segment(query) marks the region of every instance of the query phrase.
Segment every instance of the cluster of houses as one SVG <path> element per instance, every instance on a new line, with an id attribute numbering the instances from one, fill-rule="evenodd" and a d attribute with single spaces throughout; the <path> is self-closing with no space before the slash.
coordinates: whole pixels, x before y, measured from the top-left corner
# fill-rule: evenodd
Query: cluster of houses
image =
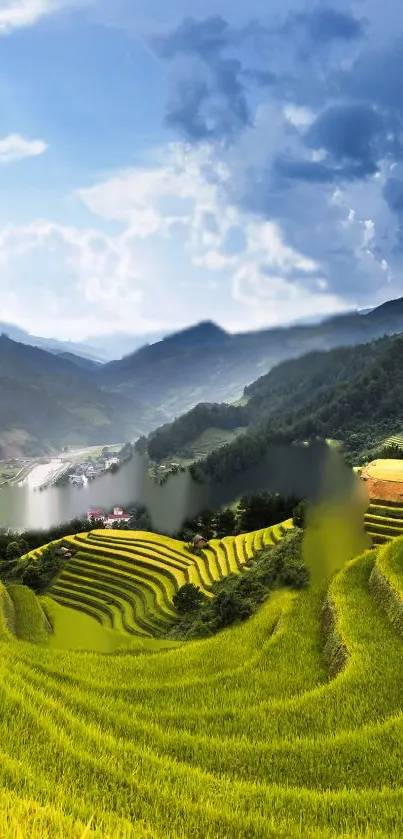
<path id="1" fill-rule="evenodd" d="M 112 456 L 106 458 L 100 457 L 88 463 L 88 462 L 77 465 L 74 470 L 74 474 L 69 474 L 69 481 L 74 486 L 80 487 L 85 485 L 88 481 L 92 480 L 111 468 L 111 466 L 120 464 L 120 458 L 116 456 Z"/>
<path id="2" fill-rule="evenodd" d="M 91 509 L 87 511 L 87 518 L 89 522 L 102 521 L 105 528 L 110 528 L 119 523 L 128 523 L 132 520 L 132 516 L 124 512 L 121 507 L 115 506 L 112 514 L 107 514 L 101 509 Z"/>

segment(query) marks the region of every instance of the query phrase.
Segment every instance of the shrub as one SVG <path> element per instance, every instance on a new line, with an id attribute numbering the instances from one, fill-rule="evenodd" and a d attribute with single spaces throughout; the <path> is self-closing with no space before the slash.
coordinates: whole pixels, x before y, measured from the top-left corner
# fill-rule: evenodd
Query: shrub
<path id="1" fill-rule="evenodd" d="M 294 527 L 297 527 L 303 529 L 306 523 L 306 515 L 307 509 L 306 501 L 302 500 L 293 510 L 292 515 L 292 519 Z"/>
<path id="2" fill-rule="evenodd" d="M 179 614 L 185 615 L 196 610 L 206 598 L 198 587 L 192 583 L 187 583 L 177 590 L 179 591 L 173 596 L 173 603 Z"/>

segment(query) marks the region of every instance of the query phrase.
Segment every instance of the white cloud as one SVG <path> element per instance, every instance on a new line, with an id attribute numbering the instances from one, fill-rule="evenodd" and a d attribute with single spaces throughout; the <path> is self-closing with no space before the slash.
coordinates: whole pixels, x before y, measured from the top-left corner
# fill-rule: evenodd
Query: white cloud
<path id="1" fill-rule="evenodd" d="M 294 105 L 290 104 L 284 108 L 284 115 L 287 120 L 293 125 L 297 127 L 306 127 L 312 123 L 315 117 L 314 113 L 307 108 Z"/>
<path id="2" fill-rule="evenodd" d="M 59 4 L 55 3 L 54 0 L 0 0 L 0 34 L 5 34 L 14 29 L 31 25 L 35 23 L 42 17 L 54 11 Z"/>
<path id="3" fill-rule="evenodd" d="M 215 158 L 210 147 L 193 149 L 185 144 L 175 143 L 156 155 L 155 162 L 121 171 L 77 193 L 95 218 L 90 229 L 67 226 L 40 219 L 21 227 L 9 225 L 0 231 L 0 288 L 3 318 L 13 320 L 38 332 L 79 339 L 92 332 L 147 331 L 163 328 L 174 328 L 212 316 L 228 328 L 245 329 L 284 322 L 308 315 L 328 314 L 351 307 L 351 299 L 346 303 L 330 284 L 325 260 L 311 258 L 301 246 L 293 247 L 286 241 L 280 225 L 242 209 L 228 194 L 230 169 Z M 363 234 L 370 245 L 371 225 L 351 216 L 348 228 L 343 228 L 357 245 L 357 258 L 364 262 L 368 257 L 362 254 Z M 120 222 L 121 232 L 105 233 L 105 221 Z M 7 292 L 11 285 L 18 290 L 18 307 Z M 343 195 L 340 190 L 337 199 L 341 219 L 344 212 Z M 103 218 L 102 230 L 97 229 L 97 219 Z"/>
<path id="4" fill-rule="evenodd" d="M 11 134 L 6 137 L 0 139 L 0 165 L 4 165 L 27 158 L 41 155 L 48 149 L 48 145 L 42 140 L 29 140 L 18 134 Z"/>
<path id="5" fill-rule="evenodd" d="M 7 35 L 17 29 L 34 25 L 44 17 L 52 14 L 66 7 L 76 7 L 80 9 L 87 6 L 91 6 L 97 0 L 0 0 L 0 35 Z"/>
<path id="6" fill-rule="evenodd" d="M 257 328 L 264 326 L 273 326 L 294 321 L 309 316 L 329 315 L 347 310 L 348 306 L 335 294 L 324 294 L 322 290 L 326 288 L 326 281 L 321 279 L 316 281 L 316 285 L 321 289 L 322 293 L 309 290 L 293 279 L 288 280 L 274 273 L 270 273 L 264 270 L 256 263 L 243 265 L 234 277 L 234 285 L 235 297 L 246 309 L 246 313 L 250 326 Z"/>

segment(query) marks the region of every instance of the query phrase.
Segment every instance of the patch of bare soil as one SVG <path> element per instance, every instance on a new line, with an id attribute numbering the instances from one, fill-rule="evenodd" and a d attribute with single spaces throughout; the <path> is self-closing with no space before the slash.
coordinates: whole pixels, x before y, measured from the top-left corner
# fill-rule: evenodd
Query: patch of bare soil
<path id="1" fill-rule="evenodd" d="M 374 479 L 367 474 L 364 468 L 361 474 L 361 478 L 364 482 L 369 495 L 370 499 L 375 499 L 388 501 L 403 502 L 403 483 L 401 482 L 389 481 Z"/>

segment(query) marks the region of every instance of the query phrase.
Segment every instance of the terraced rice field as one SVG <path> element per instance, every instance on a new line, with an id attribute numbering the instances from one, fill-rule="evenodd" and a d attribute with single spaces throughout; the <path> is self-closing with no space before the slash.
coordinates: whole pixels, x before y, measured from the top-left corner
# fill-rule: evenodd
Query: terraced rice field
<path id="1" fill-rule="evenodd" d="M 24 640 L 14 638 L 20 623 L 14 604 L 27 595 L 0 587 L 0 723 L 1 745 L 0 780 L 0 837 L 29 839 L 78 839 L 83 836 L 116 839 L 290 839 L 331 839 L 397 839 L 402 836 L 403 772 L 403 537 L 354 558 L 324 586 L 297 592 L 276 590 L 252 619 L 203 641 L 183 643 L 173 649 L 145 651 L 143 638 L 131 637 L 131 654 L 106 655 L 53 649 L 26 639 L 31 630 L 36 640 L 47 626 L 31 598 Z M 227 567 L 228 555 L 223 549 L 209 568 Z M 239 559 L 239 538 L 233 549 Z"/>
<path id="2" fill-rule="evenodd" d="M 366 531 L 372 538 L 374 544 L 382 544 L 403 535 L 403 503 L 388 501 L 380 499 L 374 499 L 371 502 L 365 515 L 365 527 Z"/>
<path id="3" fill-rule="evenodd" d="M 401 435 L 396 435 L 389 437 L 385 442 L 386 446 L 388 444 L 394 444 L 399 446 L 403 449 L 403 436 Z"/>
<path id="4" fill-rule="evenodd" d="M 188 550 L 185 543 L 167 537 L 139 531 L 95 530 L 66 538 L 77 552 L 49 591 L 50 598 L 58 604 L 79 611 L 108 629 L 127 633 L 140 638 L 163 636 L 178 618 L 171 602 L 177 590 L 186 583 L 191 582 L 198 586 L 207 597 L 212 597 L 211 587 L 214 582 L 231 573 L 239 574 L 245 570 L 246 564 L 263 546 L 275 544 L 292 525 L 292 521 L 288 520 L 282 524 L 253 533 L 211 541 L 199 557 Z M 47 610 L 53 606 L 47 603 Z"/>

